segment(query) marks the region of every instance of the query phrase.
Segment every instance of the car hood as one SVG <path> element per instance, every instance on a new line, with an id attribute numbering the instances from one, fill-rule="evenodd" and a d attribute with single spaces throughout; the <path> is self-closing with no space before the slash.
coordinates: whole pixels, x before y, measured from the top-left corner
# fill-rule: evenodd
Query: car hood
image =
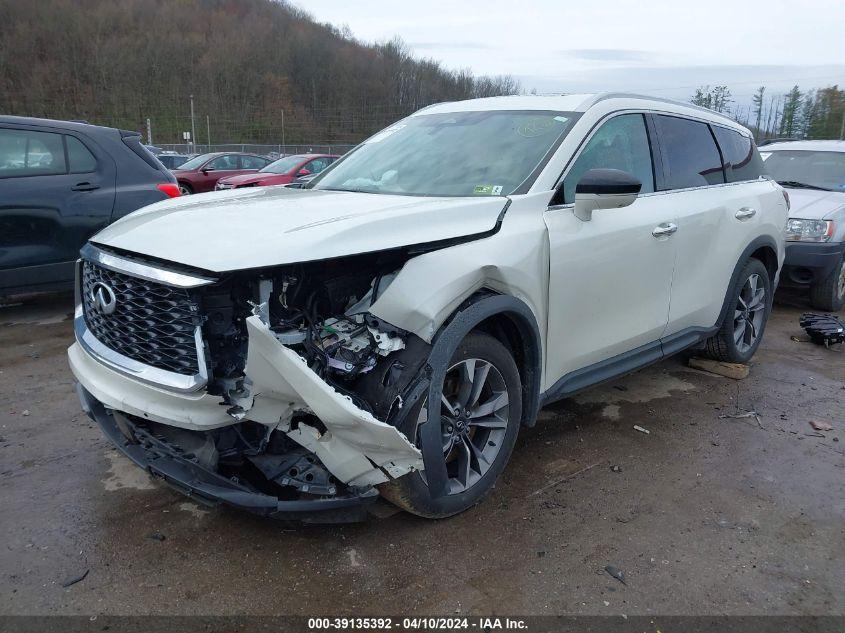
<path id="1" fill-rule="evenodd" d="M 283 174 L 261 173 L 247 173 L 224 178 L 219 181 L 228 184 L 241 185 L 258 183 L 262 181 L 277 182 L 281 179 L 290 178 L 289 176 Z"/>
<path id="2" fill-rule="evenodd" d="M 845 193 L 829 191 L 787 188 L 790 199 L 790 217 L 808 219 L 826 219 L 836 211 L 845 205 Z"/>
<path id="3" fill-rule="evenodd" d="M 503 197 L 473 198 L 419 197 L 272 187 L 236 189 L 182 197 L 156 203 L 126 216 L 103 230 L 90 240 L 94 243 L 216 272 L 221 272 L 317 260 L 419 244 L 483 233 L 494 229 L 507 202 Z"/>

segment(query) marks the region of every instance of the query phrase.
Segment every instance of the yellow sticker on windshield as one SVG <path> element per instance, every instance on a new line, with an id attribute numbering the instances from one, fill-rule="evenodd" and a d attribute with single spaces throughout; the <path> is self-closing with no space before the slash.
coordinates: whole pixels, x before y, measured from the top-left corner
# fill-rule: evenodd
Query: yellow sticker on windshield
<path id="1" fill-rule="evenodd" d="M 500 195 L 502 191 L 503 187 L 498 185 L 476 185 L 473 190 L 473 195 Z"/>

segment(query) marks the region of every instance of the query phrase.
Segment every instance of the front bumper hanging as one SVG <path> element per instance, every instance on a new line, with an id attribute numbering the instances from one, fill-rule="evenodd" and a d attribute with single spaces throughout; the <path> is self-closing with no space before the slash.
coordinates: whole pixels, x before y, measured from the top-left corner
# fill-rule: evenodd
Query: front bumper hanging
<path id="1" fill-rule="evenodd" d="M 206 505 L 227 504 L 262 516 L 308 523 L 330 523 L 360 521 L 368 516 L 367 507 L 378 499 L 378 493 L 372 489 L 361 495 L 352 494 L 324 499 L 284 500 L 256 491 L 210 470 L 181 456 L 165 443 L 161 442 L 134 426 L 128 418 L 121 417 L 120 424 L 129 426 L 129 431 L 138 441 L 128 439 L 112 413 L 78 382 L 77 390 L 83 409 L 120 451 L 139 466 L 178 491 Z"/>

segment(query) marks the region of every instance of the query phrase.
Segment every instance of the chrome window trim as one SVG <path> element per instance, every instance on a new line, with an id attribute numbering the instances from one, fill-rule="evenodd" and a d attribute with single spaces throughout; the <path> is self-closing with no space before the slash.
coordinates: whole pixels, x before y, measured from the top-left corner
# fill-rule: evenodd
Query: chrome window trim
<path id="1" fill-rule="evenodd" d="M 126 274 L 146 280 L 186 289 L 196 288 L 214 283 L 216 280 L 212 278 L 196 276 L 155 267 L 115 255 L 106 252 L 89 243 L 83 247 L 81 252 L 82 258 L 90 261 L 110 270 Z"/>
<path id="2" fill-rule="evenodd" d="M 95 337 L 86 324 L 81 294 L 81 281 L 82 260 L 77 260 L 76 269 L 74 325 L 75 337 L 82 348 L 93 358 L 111 369 L 141 382 L 157 387 L 180 393 L 189 393 L 201 390 L 208 382 L 208 374 L 201 329 L 200 325 L 195 327 L 194 334 L 198 364 L 197 374 L 187 375 L 161 369 L 145 364 L 114 351 Z M 130 274 L 126 269 L 111 269 Z M 144 277 L 152 282 L 160 279 L 151 279 Z"/>

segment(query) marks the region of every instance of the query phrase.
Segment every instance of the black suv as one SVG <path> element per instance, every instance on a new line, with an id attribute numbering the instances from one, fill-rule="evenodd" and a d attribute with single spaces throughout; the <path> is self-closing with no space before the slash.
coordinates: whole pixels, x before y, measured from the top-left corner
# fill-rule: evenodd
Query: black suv
<path id="1" fill-rule="evenodd" d="M 165 167 L 143 147 L 139 133 L 81 123 L 0 115 L 0 296 L 29 292 L 60 290 L 72 287 L 75 260 L 88 238 L 113 221 L 141 207 L 180 194 L 175 179 Z"/>

